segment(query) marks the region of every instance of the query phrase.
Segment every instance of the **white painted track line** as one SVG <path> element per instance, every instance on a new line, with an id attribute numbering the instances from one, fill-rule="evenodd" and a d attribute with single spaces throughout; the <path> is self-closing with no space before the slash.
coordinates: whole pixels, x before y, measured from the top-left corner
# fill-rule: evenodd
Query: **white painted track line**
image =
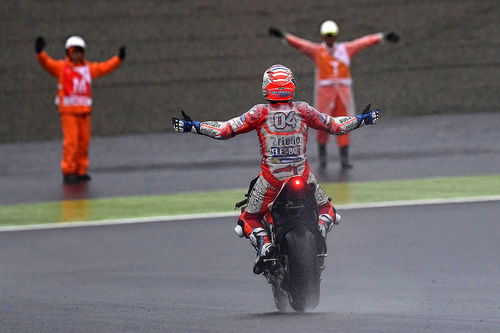
<path id="1" fill-rule="evenodd" d="M 0 232 L 53 229 L 82 227 L 95 226 L 118 225 L 123 224 L 152 223 L 175 221 L 196 220 L 212 218 L 238 217 L 239 211 L 233 212 L 205 213 L 166 216 L 159 216 L 139 218 L 112 219 L 108 220 L 83 221 L 79 222 L 63 222 L 55 223 L 0 227 Z M 408 200 L 404 201 L 393 201 L 370 203 L 337 205 L 335 206 L 340 212 L 344 210 L 372 208 L 381 208 L 407 206 L 430 205 L 468 203 L 481 202 L 500 201 L 500 195 L 494 195 L 490 196 L 484 196 L 457 198 L 439 199 Z"/>

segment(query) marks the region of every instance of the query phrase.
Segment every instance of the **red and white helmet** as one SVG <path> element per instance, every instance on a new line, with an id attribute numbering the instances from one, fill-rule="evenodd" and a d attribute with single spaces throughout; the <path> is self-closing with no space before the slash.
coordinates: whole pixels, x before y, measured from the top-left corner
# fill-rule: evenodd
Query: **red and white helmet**
<path id="1" fill-rule="evenodd" d="M 288 68 L 280 64 L 275 64 L 269 68 L 264 72 L 262 85 L 262 89 L 263 95 L 266 99 L 270 101 L 283 102 L 289 101 L 293 99 L 296 87 L 294 77 L 292 71 Z"/>

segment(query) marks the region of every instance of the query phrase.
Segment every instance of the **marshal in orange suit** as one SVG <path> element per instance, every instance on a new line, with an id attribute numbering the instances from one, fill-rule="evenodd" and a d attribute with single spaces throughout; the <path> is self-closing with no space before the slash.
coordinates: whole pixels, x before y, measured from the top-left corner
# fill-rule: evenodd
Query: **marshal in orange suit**
<path id="1" fill-rule="evenodd" d="M 89 164 L 88 150 L 90 141 L 91 131 L 92 93 L 91 86 L 92 80 L 100 76 L 108 74 L 119 66 L 125 58 L 126 50 L 124 46 L 120 47 L 117 55 L 104 62 L 88 62 L 85 58 L 86 43 L 80 36 L 72 36 L 65 42 L 66 56 L 65 60 L 54 60 L 44 50 L 46 43 L 44 37 L 37 37 L 35 41 L 35 49 L 39 62 L 46 70 L 58 79 L 58 88 L 56 100 L 60 114 L 63 137 L 63 149 L 61 167 L 63 175 L 63 182 L 67 184 L 77 183 L 91 179 L 87 172 Z"/>
<path id="2" fill-rule="evenodd" d="M 303 39 L 274 27 L 269 27 L 269 34 L 279 38 L 302 52 L 313 60 L 315 65 L 315 90 L 314 97 L 316 109 L 333 117 L 348 116 L 354 115 L 354 105 L 352 91 L 352 81 L 350 69 L 351 58 L 360 51 L 383 41 L 399 42 L 399 35 L 393 32 L 371 34 L 348 42 L 336 42 L 339 29 L 336 23 L 331 20 L 324 21 L 320 28 L 322 43 L 316 43 Z M 349 133 L 336 137 L 339 150 L 341 168 L 346 169 L 353 167 L 348 159 L 350 142 Z M 327 163 L 326 152 L 326 145 L 328 141 L 329 135 L 319 130 L 317 138 L 320 164 L 320 170 L 324 169 Z"/>

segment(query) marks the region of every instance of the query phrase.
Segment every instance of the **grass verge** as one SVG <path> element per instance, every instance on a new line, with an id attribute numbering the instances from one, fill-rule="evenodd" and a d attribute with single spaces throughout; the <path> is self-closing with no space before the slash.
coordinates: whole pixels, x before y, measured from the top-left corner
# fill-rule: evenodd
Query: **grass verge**
<path id="1" fill-rule="evenodd" d="M 235 202 L 241 200 L 246 190 L 241 189 L 206 192 L 200 192 L 147 196 L 125 197 L 84 200 L 76 200 L 29 204 L 21 204 L 0 206 L 0 226 L 5 226 L 80 221 L 173 215 L 210 212 L 224 212 L 231 211 Z M 411 180 L 399 180 L 368 182 L 328 183 L 321 184 L 325 191 L 334 198 L 334 204 L 338 205 L 347 204 L 408 200 L 457 198 L 493 195 L 500 195 L 500 174 L 480 176 L 427 178 Z"/>

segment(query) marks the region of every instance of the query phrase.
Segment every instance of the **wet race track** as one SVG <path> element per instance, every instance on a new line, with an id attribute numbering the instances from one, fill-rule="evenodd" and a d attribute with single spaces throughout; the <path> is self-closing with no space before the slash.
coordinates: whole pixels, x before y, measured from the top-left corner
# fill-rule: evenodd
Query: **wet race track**
<path id="1" fill-rule="evenodd" d="M 212 190 L 248 187 L 249 181 L 259 173 L 260 156 L 257 134 L 249 133 L 224 141 L 214 140 L 203 136 L 171 133 L 97 138 L 92 140 L 90 173 L 94 180 L 80 192 L 62 186 L 59 165 L 62 144 L 58 141 L 35 143 L 0 145 L 0 204 L 61 200 L 65 199 L 156 194 Z M 498 129 L 500 113 L 484 113 L 475 115 L 466 114 L 442 117 L 436 116 L 412 117 L 385 119 L 382 114 L 381 119 L 377 125 L 353 131 L 351 135 L 352 147 L 351 152 L 354 169 L 345 174 L 338 171 L 338 153 L 332 138 L 328 148 L 331 161 L 326 174 L 316 174 L 320 182 L 389 180 L 447 176 L 464 176 L 500 173 L 500 135 Z M 317 152 L 315 133 L 310 131 L 308 150 L 312 170 L 316 172 Z"/>
<path id="2" fill-rule="evenodd" d="M 321 300 L 318 309 L 308 314 L 276 313 L 271 292 L 264 278 L 251 273 L 254 253 L 247 241 L 238 239 L 233 231 L 234 218 L 43 230 L 0 232 L 0 332 L 302 332 L 306 330 L 320 332 L 500 332 L 500 203 L 486 202 L 342 210 L 343 220 L 330 234 L 327 268 L 323 275 Z M 171 134 L 150 136 L 146 139 L 125 137 L 95 140 L 92 173 L 94 179 L 80 196 L 93 198 L 117 195 L 137 195 L 236 187 L 243 188 L 257 171 L 258 155 L 255 136 L 251 134 L 223 143 L 192 136 L 179 137 Z M 427 117 L 390 120 L 353 136 L 353 161 L 356 167 L 346 176 L 349 181 L 499 173 L 500 157 L 498 129 L 499 115 L 483 114 L 441 118 Z M 1 177 L 1 204 L 65 199 L 54 159 L 58 159 L 57 142 L 2 146 Z M 332 165 L 330 171 L 321 177 L 322 181 L 336 181 L 339 176 L 337 165 Z M 175 154 L 171 152 L 191 149 L 196 145 L 198 154 Z M 463 124 L 477 124 L 478 132 L 471 133 Z M 220 156 L 227 156 L 227 163 L 217 162 Z M 29 149 L 32 154 L 15 154 Z M 315 147 L 311 148 L 314 168 Z"/>
<path id="3" fill-rule="evenodd" d="M 254 332 L 260 330 L 278 332 L 300 332 L 306 329 L 323 332 L 498 332 L 500 328 L 500 267 L 497 260 L 500 250 L 497 202 L 484 203 L 399 207 L 344 211 L 345 221 L 333 230 L 328 241 L 329 247 L 328 267 L 323 275 L 321 305 L 310 314 L 279 314 L 275 311 L 270 288 L 263 277 L 251 274 L 253 252 L 246 241 L 240 240 L 232 233 L 233 219 L 155 223 L 135 225 L 92 227 L 0 233 L 2 332 Z"/>

